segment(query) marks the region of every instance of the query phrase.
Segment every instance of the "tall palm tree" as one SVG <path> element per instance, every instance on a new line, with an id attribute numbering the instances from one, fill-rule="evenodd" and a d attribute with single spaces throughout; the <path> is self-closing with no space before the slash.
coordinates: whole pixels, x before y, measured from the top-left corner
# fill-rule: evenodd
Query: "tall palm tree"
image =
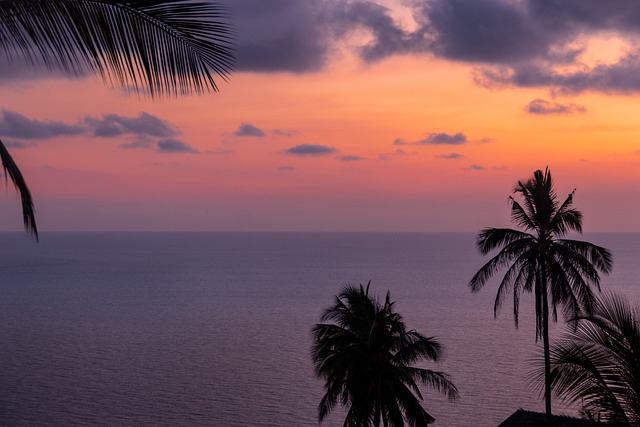
<path id="1" fill-rule="evenodd" d="M 109 85 L 121 87 L 130 92 L 148 94 L 152 99 L 218 90 L 214 75 L 226 80 L 233 66 L 232 32 L 226 21 L 225 9 L 213 3 L 190 0 L 0 0 L 0 55 L 4 54 L 6 61 L 11 62 L 17 59 L 29 65 L 47 70 L 58 69 L 70 75 L 97 74 Z M 0 140 L 0 158 L 6 177 L 13 182 L 21 197 L 25 228 L 37 238 L 37 231 L 31 194 L 16 164 Z"/>
<path id="2" fill-rule="evenodd" d="M 594 289 L 600 290 L 600 272 L 608 273 L 612 267 L 612 256 L 608 250 L 590 243 L 562 238 L 570 231 L 582 233 L 582 213 L 572 207 L 574 191 L 560 204 L 558 199 L 548 167 L 544 173 L 540 170 L 535 171 L 532 178 L 525 182 L 518 182 L 514 192 L 523 198 L 522 205 L 511 196 L 511 220 L 524 230 L 505 228 L 485 228 L 478 234 L 476 244 L 483 256 L 496 249 L 501 249 L 472 278 L 469 285 L 473 292 L 479 291 L 493 275 L 504 269 L 505 273 L 499 285 L 494 305 L 495 316 L 507 294 L 513 292 L 514 325 L 518 326 L 519 301 L 522 292 L 533 292 L 535 296 L 536 340 L 542 337 L 544 350 L 545 380 L 545 408 L 547 415 L 551 415 L 549 343 L 549 311 L 551 307 L 553 320 L 557 322 L 557 310 L 559 306 L 568 317 L 592 312 L 595 302 Z"/>
<path id="3" fill-rule="evenodd" d="M 551 347 L 551 387 L 555 393 L 569 402 L 581 404 L 583 412 L 603 422 L 614 422 L 618 425 L 640 426 L 640 307 L 632 307 L 621 295 L 606 294 L 595 304 L 593 314 L 577 316 L 577 327 L 568 329 L 564 338 Z M 541 375 L 537 374 L 539 384 Z"/>
<path id="4" fill-rule="evenodd" d="M 316 375 L 325 379 L 326 392 L 318 406 L 318 417 L 321 422 L 335 406 L 338 401 L 349 407 L 344 426 L 356 427 L 369 426 L 403 426 L 405 420 L 412 426 L 426 426 L 435 420 L 419 403 L 423 398 L 418 384 L 426 384 L 441 392 L 451 399 L 455 399 L 459 394 L 446 373 L 411 366 L 422 359 L 438 362 L 441 357 L 441 345 L 432 337 L 427 337 L 413 330 L 407 330 L 402 316 L 395 311 L 388 292 L 382 305 L 376 298 L 369 296 L 369 283 L 366 288 L 347 285 L 336 298 L 334 306 L 327 308 L 321 318 L 322 323 L 315 325 L 313 332 L 314 342 L 312 352 Z"/>

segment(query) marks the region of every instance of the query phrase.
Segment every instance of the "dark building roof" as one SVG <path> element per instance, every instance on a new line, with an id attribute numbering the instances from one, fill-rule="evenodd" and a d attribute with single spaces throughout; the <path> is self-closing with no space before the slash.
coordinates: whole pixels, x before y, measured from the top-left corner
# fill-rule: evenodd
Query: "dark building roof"
<path id="1" fill-rule="evenodd" d="M 550 421 L 547 421 L 546 414 L 537 412 L 528 411 L 521 409 L 519 409 L 497 427 L 592 427 L 613 426 L 612 424 L 606 424 L 592 421 L 584 420 L 566 416 L 553 415 Z"/>

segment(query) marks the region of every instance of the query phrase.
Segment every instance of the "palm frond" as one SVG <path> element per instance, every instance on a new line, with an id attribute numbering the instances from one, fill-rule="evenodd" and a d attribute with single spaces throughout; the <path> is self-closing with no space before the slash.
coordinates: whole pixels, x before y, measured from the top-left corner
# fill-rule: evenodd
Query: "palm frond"
<path id="1" fill-rule="evenodd" d="M 519 182 L 514 192 L 522 194 L 525 205 L 525 209 L 536 230 L 546 230 L 548 227 L 558 207 L 555 191 L 552 178 L 549 170 L 547 167 L 544 173 L 540 170 L 535 171 L 532 178 L 524 183 Z"/>
<path id="2" fill-rule="evenodd" d="M 550 229 L 554 231 L 557 236 L 564 236 L 570 231 L 575 231 L 582 234 L 582 213 L 576 209 L 572 208 L 573 198 L 576 190 L 574 189 L 567 197 L 554 216 L 551 221 Z"/>
<path id="3" fill-rule="evenodd" d="M 502 269 L 510 265 L 513 261 L 518 259 L 524 254 L 528 252 L 532 252 L 532 248 L 535 248 L 535 242 L 530 238 L 524 238 L 510 243 L 503 247 L 501 251 L 492 258 L 478 270 L 469 282 L 469 286 L 472 292 L 478 292 L 492 276 Z"/>
<path id="4" fill-rule="evenodd" d="M 570 319 L 579 315 L 582 311 L 587 312 L 591 312 L 595 299 L 595 297 L 589 285 L 574 267 L 572 263 L 568 262 L 564 257 L 557 259 L 552 256 L 547 258 L 547 263 L 549 274 L 549 281 L 548 294 L 550 297 L 550 304 L 553 309 L 554 321 L 557 321 L 557 306 L 562 307 L 565 319 Z"/>
<path id="5" fill-rule="evenodd" d="M 21 55 L 32 65 L 60 69 L 70 74 L 96 73 L 107 83 L 137 92 L 144 91 L 152 97 L 173 96 L 219 90 L 213 75 L 226 80 L 234 66 L 233 45 L 233 31 L 227 23 L 227 12 L 223 7 L 213 3 L 187 0 L 0 0 L 0 48 L 9 60 Z"/>
<path id="6" fill-rule="evenodd" d="M 552 387 L 555 393 L 568 402 L 579 403 L 586 411 L 599 414 L 603 421 L 620 422 L 626 425 L 638 425 L 640 421 L 640 349 L 640 325 L 639 308 L 630 306 L 622 296 L 612 294 L 605 294 L 595 305 L 593 313 L 577 317 L 578 325 L 577 329 L 567 329 L 564 338 L 551 347 L 552 376 Z M 533 371 L 532 379 L 539 387 L 543 373 L 539 371 Z"/>
<path id="7" fill-rule="evenodd" d="M 519 300 L 518 298 L 520 291 L 528 280 L 528 276 L 530 271 L 527 267 L 529 258 L 531 257 L 530 250 L 521 254 L 518 258 L 513 261 L 512 265 L 508 267 L 506 272 L 499 286 L 494 303 L 494 317 L 496 317 L 504 300 L 506 297 L 508 292 L 513 288 L 515 298 L 514 301 L 514 317 L 516 328 L 518 324 L 518 313 L 517 308 L 519 305 Z"/>
<path id="8" fill-rule="evenodd" d="M 531 215 L 536 213 L 535 212 L 529 213 L 512 197 L 510 197 L 511 205 L 511 218 L 513 222 L 526 230 L 536 230 L 536 224 L 534 220 Z M 529 210 L 534 209 L 534 207 L 529 207 Z"/>
<path id="9" fill-rule="evenodd" d="M 598 270 L 602 271 L 604 273 L 611 273 L 613 266 L 613 255 L 608 249 L 591 243 L 577 240 L 565 239 L 558 239 L 556 244 L 565 247 L 572 252 L 579 254 L 582 256 Z"/>
<path id="10" fill-rule="evenodd" d="M 29 189 L 20 170 L 2 142 L 0 140 L 0 161 L 6 178 L 12 182 L 21 199 L 24 226 L 27 231 L 32 234 L 37 242 L 38 238 L 38 234 L 32 197 Z"/>
<path id="11" fill-rule="evenodd" d="M 392 359 L 395 364 L 402 366 L 414 363 L 420 360 L 428 360 L 436 362 L 440 360 L 442 353 L 442 348 L 439 342 L 433 337 L 427 337 L 415 331 L 409 331 L 406 333 L 397 337 L 398 345 L 394 346 L 397 350 Z"/>
<path id="12" fill-rule="evenodd" d="M 404 427 L 402 412 L 406 414 L 406 418 L 409 422 L 409 426 L 422 427 L 426 427 L 435 421 L 435 420 L 420 404 L 411 391 L 403 383 L 397 383 L 393 390 L 395 399 L 401 408 L 403 412 L 398 411 L 395 415 L 394 424 L 400 427 Z M 401 415 L 398 420 L 397 415 Z"/>
<path id="13" fill-rule="evenodd" d="M 419 368 L 409 368 L 413 377 L 419 379 L 424 384 L 442 393 L 450 400 L 455 400 L 459 398 L 459 393 L 457 388 L 453 383 L 450 376 L 443 372 Z"/>
<path id="14" fill-rule="evenodd" d="M 480 252 L 485 255 L 495 249 L 507 246 L 512 243 L 521 240 L 534 238 L 533 235 L 521 231 L 508 228 L 484 228 L 478 235 L 476 239 L 476 245 Z"/>

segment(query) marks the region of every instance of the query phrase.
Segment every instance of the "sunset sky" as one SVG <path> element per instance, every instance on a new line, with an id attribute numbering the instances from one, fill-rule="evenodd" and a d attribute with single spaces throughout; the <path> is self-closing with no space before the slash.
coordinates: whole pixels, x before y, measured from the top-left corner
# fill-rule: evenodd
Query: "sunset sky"
<path id="1" fill-rule="evenodd" d="M 237 36 L 237 68 L 228 82 L 219 81 L 220 93 L 156 101 L 126 95 L 91 76 L 71 79 L 44 72 L 0 64 L 0 135 L 21 168 L 34 195 L 40 230 L 243 231 L 470 231 L 509 224 L 509 197 L 517 181 L 527 179 L 534 170 L 550 167 L 562 197 L 577 187 L 575 205 L 584 213 L 584 231 L 640 231 L 640 23 L 640 4 L 635 0 L 586 1 L 482 0 L 226 0 Z M 9 184 L 0 198 L 0 230 L 22 230 L 18 198 Z"/>

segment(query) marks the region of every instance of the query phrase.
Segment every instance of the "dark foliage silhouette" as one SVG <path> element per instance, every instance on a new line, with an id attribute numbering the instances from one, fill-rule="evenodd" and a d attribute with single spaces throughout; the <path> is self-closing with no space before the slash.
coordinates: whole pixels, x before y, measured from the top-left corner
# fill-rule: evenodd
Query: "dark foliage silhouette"
<path id="1" fill-rule="evenodd" d="M 512 292 L 515 325 L 518 326 L 519 302 L 522 292 L 533 292 L 535 296 L 536 339 L 543 339 L 545 374 L 545 408 L 547 415 L 551 415 L 549 348 L 549 311 L 551 307 L 553 320 L 557 322 L 557 308 L 561 308 L 567 318 L 573 318 L 583 313 L 591 313 L 595 303 L 594 289 L 600 290 L 600 272 L 608 273 L 612 267 L 612 256 L 608 250 L 590 243 L 562 238 L 572 231 L 582 234 L 582 214 L 572 206 L 574 191 L 570 193 L 563 202 L 559 204 L 549 168 L 535 171 L 532 178 L 525 182 L 518 182 L 514 192 L 522 197 L 522 205 L 511 196 L 511 220 L 523 230 L 504 228 L 485 228 L 477 236 L 477 246 L 483 255 L 499 248 L 499 253 L 492 258 L 474 275 L 469 284 L 473 292 L 479 291 L 490 278 L 502 270 L 506 271 L 499 285 L 494 306 L 495 315 L 507 295 Z"/>
<path id="2" fill-rule="evenodd" d="M 621 295 L 605 294 L 595 304 L 592 314 L 575 317 L 577 328 L 568 328 L 564 337 L 550 348 L 551 372 L 551 386 L 554 393 L 569 402 L 578 403 L 583 413 L 594 419 L 604 422 L 613 422 L 617 425 L 640 426 L 640 307 L 632 307 Z M 544 383 L 544 372 L 536 372 L 536 384 L 539 388 Z"/>
<path id="3" fill-rule="evenodd" d="M 58 69 L 70 75 L 97 74 L 109 85 L 158 98 L 218 90 L 214 75 L 226 80 L 233 66 L 232 31 L 226 23 L 226 10 L 214 3 L 184 0 L 0 0 L 0 52 L 9 63 L 16 60 L 47 70 Z M 21 197 L 25 228 L 37 238 L 37 231 L 31 194 L 16 164 L 0 140 L 0 158 L 6 175 L 14 184 Z"/>
<path id="4" fill-rule="evenodd" d="M 435 420 L 420 404 L 423 397 L 418 384 L 426 384 L 454 400 L 459 394 L 447 374 L 413 366 L 422 359 L 436 362 L 441 359 L 441 345 L 432 337 L 427 337 L 413 330 L 408 330 L 401 315 L 395 311 L 388 292 L 383 304 L 369 294 L 369 287 L 346 285 L 335 300 L 335 304 L 324 311 L 321 321 L 330 323 L 319 323 L 313 329 L 313 343 L 312 353 L 316 375 L 325 380 L 325 393 L 318 407 L 318 417 L 321 422 L 338 402 L 349 408 L 343 425 L 348 426 L 403 426 L 405 421 L 412 426 L 425 426 Z"/>

